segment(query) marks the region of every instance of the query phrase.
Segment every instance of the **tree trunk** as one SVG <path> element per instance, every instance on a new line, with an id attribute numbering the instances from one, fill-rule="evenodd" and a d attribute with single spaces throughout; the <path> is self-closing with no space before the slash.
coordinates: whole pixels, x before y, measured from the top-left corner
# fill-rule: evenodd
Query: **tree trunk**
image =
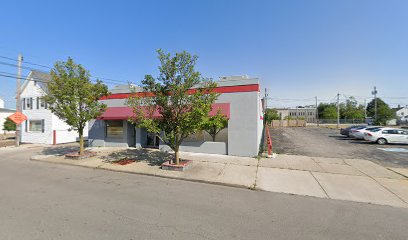
<path id="1" fill-rule="evenodd" d="M 84 144 L 83 131 L 81 131 L 83 130 L 79 131 L 79 143 L 80 147 L 79 154 L 82 155 L 84 151 Z"/>
<path id="2" fill-rule="evenodd" d="M 179 147 L 176 147 L 175 150 L 175 164 L 178 165 L 180 164 L 179 149 Z"/>
<path id="3" fill-rule="evenodd" d="M 212 139 L 214 143 L 215 141 L 216 135 L 214 135 L 216 134 L 212 135 Z"/>

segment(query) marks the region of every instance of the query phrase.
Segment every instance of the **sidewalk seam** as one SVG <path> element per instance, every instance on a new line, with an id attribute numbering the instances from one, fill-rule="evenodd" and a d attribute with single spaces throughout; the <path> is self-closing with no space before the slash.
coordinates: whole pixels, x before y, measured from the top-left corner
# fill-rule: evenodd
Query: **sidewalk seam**
<path id="1" fill-rule="evenodd" d="M 315 176 L 312 171 L 309 171 L 310 173 L 318 184 L 323 191 L 329 200 L 330 199 L 331 199 L 326 191 L 318 180 Z"/>
<path id="2" fill-rule="evenodd" d="M 392 169 L 387 167 L 386 169 L 387 169 L 395 173 L 404 177 L 404 178 L 408 178 L 408 176 L 405 175 L 399 172 L 395 171 Z"/>
<path id="3" fill-rule="evenodd" d="M 404 201 L 404 199 L 403 199 L 391 190 L 389 189 L 385 186 L 379 182 L 373 177 L 358 169 L 354 167 L 350 164 L 345 161 L 344 161 L 346 165 L 347 165 L 355 169 L 363 174 L 363 176 L 367 177 L 371 179 L 387 191 L 391 193 L 391 194 L 395 196 L 401 201 L 406 204 L 408 204 L 408 202 Z M 388 170 L 390 170 L 389 168 L 383 167 L 386 168 Z M 391 170 L 392 172 L 395 172 L 393 171 Z M 401 175 L 400 173 L 399 175 Z M 390 179 L 392 179 L 391 177 Z"/>
<path id="4" fill-rule="evenodd" d="M 385 189 L 393 195 L 395 196 L 404 203 L 407 204 L 408 204 L 408 202 L 407 202 L 398 195 L 388 188 L 382 184 L 374 178 L 370 176 L 367 176 L 370 178 Z"/>
<path id="5" fill-rule="evenodd" d="M 254 187 L 250 188 L 255 190 L 257 186 L 258 174 L 259 169 L 260 165 L 259 167 L 260 163 L 260 159 L 258 159 L 256 172 L 253 186 Z"/>

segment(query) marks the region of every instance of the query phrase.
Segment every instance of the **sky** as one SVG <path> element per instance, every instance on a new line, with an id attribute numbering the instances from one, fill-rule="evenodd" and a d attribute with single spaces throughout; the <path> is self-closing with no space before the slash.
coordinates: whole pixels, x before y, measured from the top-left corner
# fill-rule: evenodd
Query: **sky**
<path id="1" fill-rule="evenodd" d="M 307 0 L 266 1 L 254 0 L 241 1 L 237 0 L 107 1 L 27 1 L 0 1 L 0 56 L 16 59 L 20 52 L 26 61 L 52 67 L 55 61 L 64 61 L 69 56 L 89 69 L 92 75 L 127 82 L 139 83 L 146 74 L 158 75 L 158 62 L 156 50 L 160 48 L 167 52 L 174 53 L 185 50 L 200 57 L 196 67 L 204 77 L 217 79 L 221 76 L 236 75 L 247 75 L 251 77 L 259 77 L 262 90 L 267 89 L 269 96 L 268 107 L 287 107 L 314 104 L 316 95 L 319 102 L 333 102 L 338 92 L 342 102 L 349 96 L 355 96 L 359 102 L 370 101 L 373 87 L 377 87 L 378 95 L 392 106 L 408 104 L 408 1 L 354 0 Z M 15 79 L 0 76 L 0 98 L 4 99 L 8 108 L 15 108 Z M 0 72 L 16 73 L 17 69 L 0 63 Z M 23 66 L 45 70 L 49 69 L 37 66 L 24 64 Z M 0 62 L 16 63 L 11 60 L 0 58 Z M 22 75 L 29 74 L 26 68 Z M 115 84 L 109 83 L 110 88 Z"/>

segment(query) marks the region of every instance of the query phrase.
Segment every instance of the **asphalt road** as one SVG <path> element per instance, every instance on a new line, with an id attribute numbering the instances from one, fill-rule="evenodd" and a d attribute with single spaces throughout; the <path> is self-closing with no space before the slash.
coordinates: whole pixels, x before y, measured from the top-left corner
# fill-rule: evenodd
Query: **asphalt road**
<path id="1" fill-rule="evenodd" d="M 270 130 L 271 136 L 273 140 L 273 148 L 274 152 L 279 153 L 302 155 L 314 157 L 328 157 L 354 159 L 363 159 L 372 161 L 386 167 L 403 167 L 408 168 L 408 152 L 388 152 L 378 148 L 383 148 L 387 149 L 394 148 L 408 149 L 408 145 L 399 144 L 379 145 L 375 143 L 371 143 L 361 140 L 357 140 L 345 137 L 339 134 L 339 130 L 334 129 L 310 127 L 306 128 L 301 127 L 297 128 L 275 128 Z"/>
<path id="2" fill-rule="evenodd" d="M 11 150 L 0 149 L 0 239 L 32 240 L 37 239 L 187 239 L 357 239 L 408 239 L 408 209 L 395 208 L 391 207 L 266 192 L 145 176 L 37 162 L 28 160 L 30 155 L 42 149 L 36 148 Z"/>

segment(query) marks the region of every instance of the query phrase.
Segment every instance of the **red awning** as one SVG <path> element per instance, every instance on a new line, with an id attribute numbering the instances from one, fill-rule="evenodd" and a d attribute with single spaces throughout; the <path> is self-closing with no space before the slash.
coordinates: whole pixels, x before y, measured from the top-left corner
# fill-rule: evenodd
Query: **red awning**
<path id="1" fill-rule="evenodd" d="M 96 119 L 105 120 L 126 120 L 133 115 L 133 110 L 129 107 L 108 107 L 104 113 L 99 117 Z M 209 114 L 212 116 L 216 115 L 219 109 L 221 113 L 227 116 L 227 118 L 230 118 L 230 103 L 214 103 L 216 104 L 212 104 L 212 109 Z M 153 117 L 160 117 L 160 115 L 158 111 L 156 111 L 153 115 Z"/>

